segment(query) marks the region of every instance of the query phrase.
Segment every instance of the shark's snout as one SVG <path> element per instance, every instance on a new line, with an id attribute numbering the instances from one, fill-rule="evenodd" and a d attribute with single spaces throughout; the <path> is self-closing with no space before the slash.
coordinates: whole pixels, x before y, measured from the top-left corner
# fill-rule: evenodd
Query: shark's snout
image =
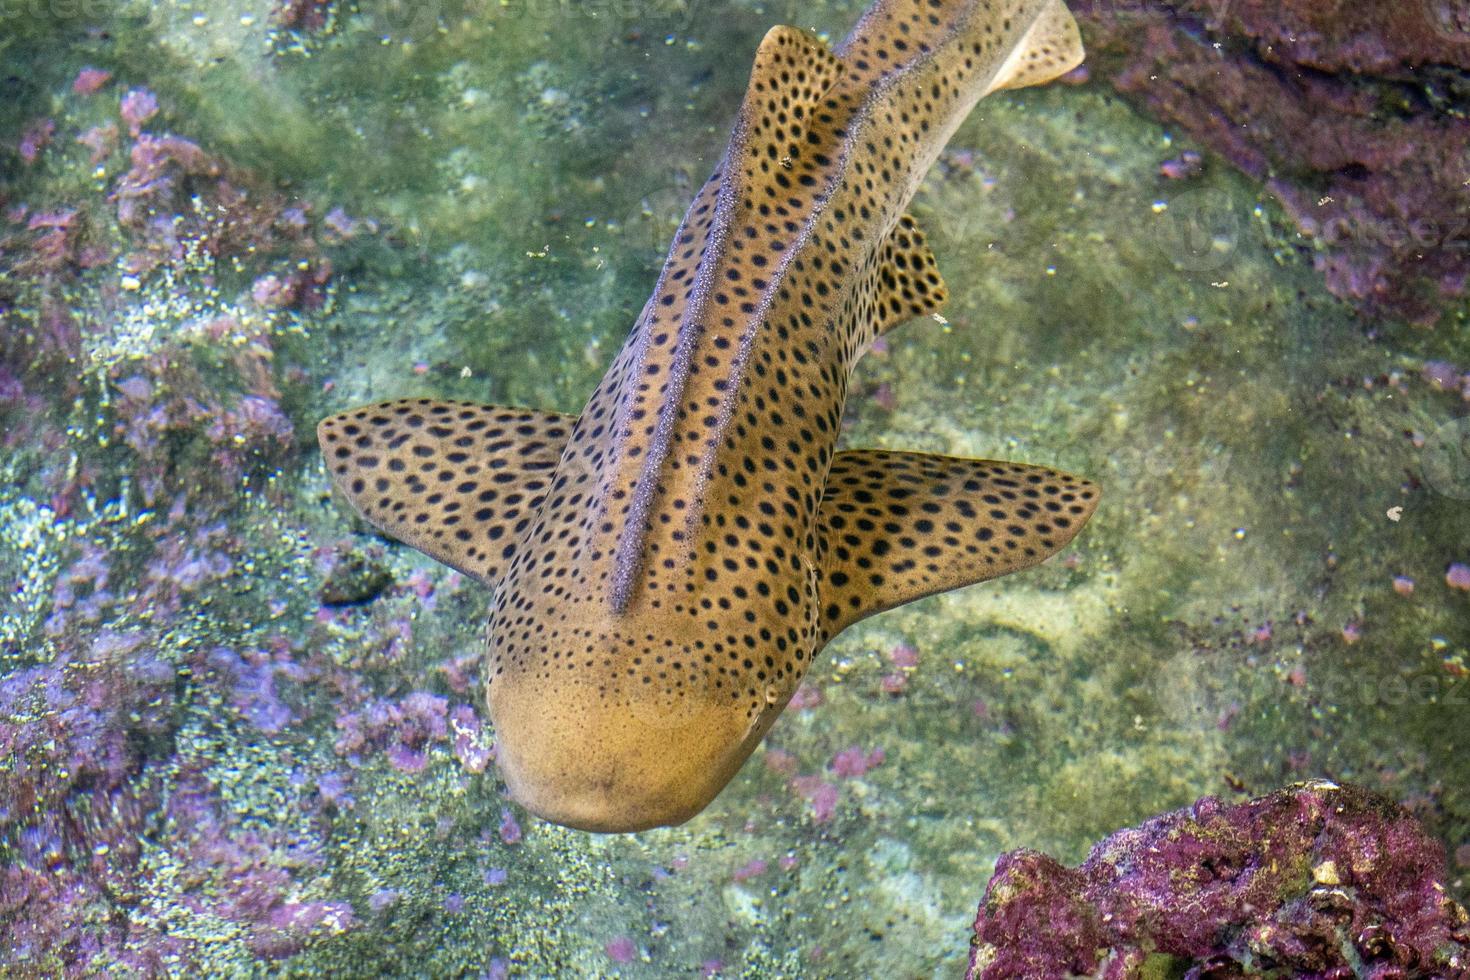
<path id="1" fill-rule="evenodd" d="M 704 808 L 732 778 L 764 734 L 776 712 L 765 713 L 752 725 L 743 707 L 690 699 L 674 705 L 653 696 L 641 703 L 634 697 L 610 697 L 590 686 L 558 691 L 553 701 L 511 690 L 501 679 L 489 687 L 489 709 L 496 729 L 498 766 L 514 800 L 541 818 L 578 829 L 599 832 L 627 832 L 683 823 Z"/>

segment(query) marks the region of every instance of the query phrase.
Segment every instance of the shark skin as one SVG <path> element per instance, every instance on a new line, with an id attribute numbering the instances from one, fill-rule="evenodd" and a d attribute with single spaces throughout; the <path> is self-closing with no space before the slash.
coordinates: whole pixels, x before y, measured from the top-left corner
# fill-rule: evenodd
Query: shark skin
<path id="1" fill-rule="evenodd" d="M 904 210 L 945 143 L 976 102 L 991 91 L 1046 82 L 1081 62 L 1077 26 L 1060 0 L 878 0 L 835 51 L 798 29 L 776 26 L 761 43 L 727 151 L 684 218 L 657 283 L 624 346 L 579 416 L 422 399 L 376 404 L 325 419 L 317 430 L 332 481 L 370 524 L 493 588 L 483 680 L 500 770 L 512 797 L 541 818 L 588 831 L 621 832 L 678 824 L 700 812 L 725 786 L 771 727 L 823 646 L 847 625 L 895 605 L 1036 565 L 1065 546 L 1095 511 L 1100 490 L 1086 480 L 1039 466 L 901 452 L 835 449 L 845 400 L 856 362 L 879 334 L 940 308 L 946 291 L 924 237 Z"/>

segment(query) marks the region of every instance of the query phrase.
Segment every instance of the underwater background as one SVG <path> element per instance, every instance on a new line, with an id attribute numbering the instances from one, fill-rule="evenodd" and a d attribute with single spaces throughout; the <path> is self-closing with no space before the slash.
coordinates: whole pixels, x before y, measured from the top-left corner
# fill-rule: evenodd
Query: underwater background
<path id="1" fill-rule="evenodd" d="M 503 797 L 476 683 L 487 591 L 371 530 L 331 495 L 312 432 L 320 417 L 369 400 L 424 395 L 577 412 L 643 305 L 684 208 L 723 150 L 760 36 L 778 22 L 841 38 L 865 6 L 857 1 L 525 0 L 129 2 L 14 0 L 0 4 L 0 883 L 0 975 L 955 976 L 964 969 L 971 920 L 999 855 L 1026 846 L 1076 864 L 1098 838 L 1209 793 L 1237 802 L 1307 777 L 1352 781 L 1401 802 L 1447 850 L 1449 895 L 1470 897 L 1470 10 L 1449 0 L 1399 4 L 1075 3 L 1090 62 L 1059 85 L 984 99 L 954 138 L 913 204 L 953 295 L 943 318 L 900 327 L 862 363 L 849 400 L 844 444 L 1023 460 L 1086 475 L 1105 487 L 1100 511 L 1067 552 L 1034 571 L 922 601 L 860 623 L 833 642 L 765 743 L 708 810 L 681 828 L 597 837 L 536 821 Z"/>

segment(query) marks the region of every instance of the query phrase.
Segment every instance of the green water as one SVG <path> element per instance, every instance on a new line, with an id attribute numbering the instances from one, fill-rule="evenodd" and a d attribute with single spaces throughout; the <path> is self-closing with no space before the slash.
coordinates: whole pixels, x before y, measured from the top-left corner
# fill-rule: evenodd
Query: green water
<path id="1" fill-rule="evenodd" d="M 268 964 L 212 901 L 232 886 L 228 875 L 193 871 L 180 826 L 148 823 L 127 888 L 79 913 L 83 922 L 131 921 L 179 939 L 208 974 L 695 976 L 705 963 L 730 976 L 956 976 L 966 956 L 969 924 L 997 855 L 1025 845 L 1076 863 L 1099 836 L 1208 793 L 1241 799 L 1311 775 L 1359 781 L 1409 805 L 1449 847 L 1451 892 L 1465 899 L 1470 820 L 1470 594 L 1447 585 L 1446 567 L 1470 561 L 1470 474 L 1424 487 L 1422 442 L 1465 410 L 1419 378 L 1421 365 L 1470 351 L 1470 315 L 1455 309 L 1433 330 L 1365 321 L 1326 294 L 1304 241 L 1258 186 L 1209 156 L 1198 180 L 1165 181 L 1157 165 L 1189 147 L 1094 83 L 991 97 L 964 124 L 913 205 L 953 293 L 946 321 L 908 324 L 859 369 L 845 443 L 1056 464 L 1102 483 L 1104 505 L 1065 555 L 1032 572 L 917 603 L 864 622 L 835 640 L 806 682 L 823 703 L 787 713 L 729 789 L 687 826 L 632 836 L 594 837 L 541 823 L 505 802 L 493 768 L 471 773 L 443 738 L 429 742 L 422 771 L 403 772 L 380 750 L 345 759 L 331 685 L 278 680 L 294 720 L 268 732 L 209 680 L 180 669 L 165 746 L 145 745 L 138 777 L 167 797 L 185 772 L 204 776 L 231 838 L 267 828 L 312 842 L 315 859 L 268 858 L 287 872 L 291 900 L 350 902 L 356 925 L 319 929 L 296 955 Z M 465 704 L 442 665 L 477 653 L 488 595 L 414 552 L 376 537 L 331 498 L 311 434 L 318 417 L 367 400 L 424 394 L 577 412 L 644 302 L 688 198 L 722 151 L 756 43 L 773 22 L 843 34 L 861 4 L 615 2 L 580 4 L 439 4 L 437 22 L 393 8 L 339 12 L 315 35 L 279 30 L 263 2 L 108 6 L 87 20 L 59 8 L 7 10 L 0 55 L 13 73 L 0 131 L 9 146 L 34 118 L 54 117 L 59 135 L 39 166 L 8 156 L 1 204 L 104 206 L 127 154 L 93 165 L 74 135 L 116 117 L 121 92 L 147 87 L 162 108 L 146 129 L 184 136 L 320 218 L 336 206 L 366 226 L 328 249 L 334 269 L 320 309 L 270 309 L 250 298 L 258 276 L 290 271 L 290 257 L 184 255 L 129 285 L 114 261 L 66 279 L 11 274 L 0 311 L 13 338 L 36 331 L 57 288 L 80 323 L 82 358 L 34 363 L 23 380 L 52 440 L 12 446 L 0 465 L 0 575 L 17 585 L 0 604 L 0 673 L 47 664 L 99 631 L 138 630 L 162 662 L 182 666 L 211 648 L 262 649 L 282 637 L 390 701 L 424 689 Z M 153 389 L 256 390 L 266 374 L 294 434 L 268 451 L 245 444 L 239 478 L 224 479 L 206 418 L 175 418 L 146 452 L 118 436 L 127 414 L 118 383 L 169 359 Z M 189 586 L 169 609 L 117 602 L 57 633 L 46 630 L 58 583 L 87 541 L 109 556 L 113 594 L 144 593 L 179 494 L 233 567 Z M 357 552 L 396 583 L 371 601 L 319 617 L 323 549 Z M 820 820 L 791 777 L 822 776 L 839 790 L 831 819 Z M 837 777 L 828 763 L 851 746 L 884 758 L 862 776 Z M 322 807 L 317 785 L 325 772 L 350 773 L 352 805 Z M 114 82 L 88 99 L 69 91 L 84 64 L 112 71 Z M 15 812 L 0 843 L 0 866 L 20 860 L 19 830 L 38 814 Z M 146 502 L 138 472 L 160 469 L 163 490 Z M 8 788 L 25 777 L 21 758 L 0 758 Z M 916 648 L 917 667 L 895 667 L 891 650 Z M 237 325 L 222 337 L 204 327 L 223 316 Z M 506 807 L 524 836 L 499 833 Z"/>

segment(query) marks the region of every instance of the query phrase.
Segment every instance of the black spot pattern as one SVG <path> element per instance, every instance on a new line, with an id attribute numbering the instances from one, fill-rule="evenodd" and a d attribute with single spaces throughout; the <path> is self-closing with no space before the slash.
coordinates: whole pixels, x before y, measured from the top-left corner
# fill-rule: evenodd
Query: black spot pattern
<path id="1" fill-rule="evenodd" d="M 879 0 L 835 53 L 800 29 L 775 27 L 762 42 L 728 149 L 677 231 L 659 280 L 626 342 L 576 421 L 543 414 L 520 478 L 516 512 L 475 510 L 426 483 L 460 467 L 488 468 L 521 443 L 474 447 L 457 462 L 459 423 L 433 439 L 395 423 L 386 439 L 346 431 L 384 413 L 381 406 L 328 420 L 320 434 L 335 479 L 369 520 L 408 543 L 496 585 L 487 629 L 486 688 L 504 779 L 520 802 L 549 819 L 592 830 L 627 830 L 687 820 L 719 791 L 772 724 L 824 643 L 848 622 L 897 603 L 1034 564 L 1064 545 L 1093 511 L 1098 491 L 1082 480 L 1040 468 L 894 453 L 835 453 L 843 407 L 857 361 L 880 332 L 940 308 L 947 293 L 933 257 L 905 208 L 950 131 L 986 91 L 1070 69 L 1075 28 L 1059 0 Z M 455 405 L 445 410 L 492 420 L 512 412 Z M 488 553 L 480 542 L 493 532 L 502 548 Z M 415 465 L 420 485 L 396 482 Z M 390 458 L 405 470 L 381 475 Z"/>
<path id="2" fill-rule="evenodd" d="M 800 247 L 806 217 L 835 178 L 835 160 L 813 150 L 814 129 L 841 100 L 832 98 L 832 89 L 841 77 L 841 63 L 820 42 L 794 27 L 772 27 L 760 45 L 732 139 L 720 167 L 690 209 L 643 320 L 634 328 L 640 357 L 622 392 L 617 434 L 622 450 L 602 492 L 623 491 L 629 504 L 618 512 L 617 568 L 608 586 L 614 608 L 625 610 L 639 575 L 658 572 L 646 560 L 655 552 L 678 553 L 695 512 L 686 509 L 685 527 L 661 526 L 653 516 L 658 510 L 697 501 L 709 479 L 709 461 L 731 416 L 731 399 L 739 386 L 757 330 L 790 256 Z"/>
<path id="3" fill-rule="evenodd" d="M 544 501 L 554 471 L 575 420 L 568 416 L 536 411 L 492 407 L 466 402 L 419 399 L 382 402 L 330 417 L 318 425 L 318 439 L 334 483 L 364 519 L 387 534 L 484 583 L 494 585 L 507 564 L 516 542 Z"/>
<path id="4" fill-rule="evenodd" d="M 1014 463 L 888 451 L 844 451 L 835 456 L 820 508 L 822 635 L 828 638 L 863 617 L 921 597 L 1017 571 L 1038 564 L 1065 546 L 1094 512 L 1099 499 L 1099 489 L 1089 481 L 1047 468 Z"/>
<path id="5" fill-rule="evenodd" d="M 905 213 L 883 244 L 878 261 L 869 279 L 859 286 L 860 305 L 871 307 L 876 332 L 880 334 L 913 318 L 939 312 L 948 297 L 947 289 L 938 271 L 935 258 L 912 217 Z"/>

